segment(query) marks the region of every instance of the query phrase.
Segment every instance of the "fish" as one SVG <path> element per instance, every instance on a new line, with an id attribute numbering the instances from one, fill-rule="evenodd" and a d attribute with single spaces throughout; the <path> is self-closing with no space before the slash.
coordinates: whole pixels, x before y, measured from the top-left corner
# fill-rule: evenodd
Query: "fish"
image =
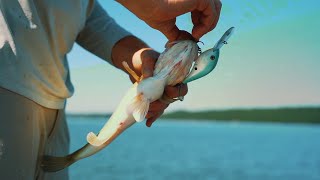
<path id="1" fill-rule="evenodd" d="M 143 79 L 136 74 L 128 65 L 126 62 L 122 62 L 124 67 L 134 78 L 136 82 L 131 86 L 122 99 L 114 112 L 106 123 L 102 128 L 97 135 L 92 132 L 88 133 L 87 138 L 88 143 L 81 148 L 66 156 L 62 157 L 56 157 L 47 155 L 43 156 L 41 166 L 44 171 L 49 172 L 55 172 L 61 170 L 82 159 L 93 155 L 105 148 L 119 136 L 123 132 L 137 122 L 144 121 L 150 105 L 153 101 L 160 99 L 165 101 L 167 97 L 164 94 L 164 89 L 166 85 L 174 86 L 180 83 L 190 82 L 206 75 L 212 71 L 216 65 L 219 56 L 217 56 L 214 63 L 210 58 L 217 55 L 221 47 L 218 42 L 215 47 L 204 52 L 198 55 L 198 47 L 197 42 L 190 40 L 181 40 L 169 43 L 163 53 L 161 53 L 155 65 L 153 76 Z M 205 66 L 215 66 L 213 67 L 207 67 Z M 205 70 L 205 74 L 201 72 Z"/>

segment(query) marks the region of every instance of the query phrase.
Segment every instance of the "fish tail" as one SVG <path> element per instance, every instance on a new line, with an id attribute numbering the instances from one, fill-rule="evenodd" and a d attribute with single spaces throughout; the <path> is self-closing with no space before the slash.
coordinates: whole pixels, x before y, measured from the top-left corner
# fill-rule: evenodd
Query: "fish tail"
<path id="1" fill-rule="evenodd" d="M 98 146 L 102 145 L 105 141 L 98 138 L 98 136 L 96 136 L 93 132 L 89 132 L 91 133 L 88 133 L 87 138 L 87 142 L 93 146 Z"/>
<path id="2" fill-rule="evenodd" d="M 41 166 L 44 171 L 49 172 L 54 172 L 59 171 L 65 168 L 66 168 L 75 162 L 75 159 L 71 158 L 73 157 L 69 155 L 64 157 L 59 157 L 49 156 L 45 155 L 47 156 L 43 156 L 43 158 Z"/>
<path id="3" fill-rule="evenodd" d="M 144 120 L 146 116 L 149 109 L 150 102 L 149 100 L 144 98 L 142 93 L 141 93 L 136 96 L 131 104 L 129 104 L 128 108 L 131 113 L 132 111 L 132 114 L 134 118 L 137 122 L 140 122 Z"/>

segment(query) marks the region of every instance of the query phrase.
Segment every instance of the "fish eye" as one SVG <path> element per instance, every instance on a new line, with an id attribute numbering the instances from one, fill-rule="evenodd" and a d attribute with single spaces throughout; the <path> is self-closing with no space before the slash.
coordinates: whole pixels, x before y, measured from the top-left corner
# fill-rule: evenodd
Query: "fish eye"
<path id="1" fill-rule="evenodd" d="M 210 57 L 211 60 L 214 60 L 215 58 L 214 54 L 213 56 L 212 54 Z"/>
<path id="2" fill-rule="evenodd" d="M 195 70 L 197 70 L 197 67 L 195 67 Z"/>

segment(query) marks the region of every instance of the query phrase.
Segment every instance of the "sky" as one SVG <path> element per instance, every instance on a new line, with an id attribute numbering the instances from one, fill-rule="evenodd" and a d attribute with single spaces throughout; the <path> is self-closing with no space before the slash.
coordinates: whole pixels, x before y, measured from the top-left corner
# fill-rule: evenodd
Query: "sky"
<path id="1" fill-rule="evenodd" d="M 320 1 L 316 0 L 264 0 L 256 1 L 246 0 L 242 1 L 232 0 L 222 0 L 223 5 L 220 19 L 216 28 L 199 39 L 205 44 L 199 44 L 203 51 L 212 47 L 229 27 L 235 26 L 235 32 L 229 40 L 228 45 L 222 47 L 218 64 L 212 73 L 203 78 L 188 84 L 189 91 L 183 102 L 176 102 L 170 105 L 166 112 L 178 110 L 187 110 L 192 111 L 218 109 L 276 107 L 320 106 L 320 60 L 319 56 L 320 48 L 320 29 L 319 12 Z M 131 85 L 127 75 L 94 55 L 87 52 L 75 44 L 68 56 L 71 70 L 71 77 L 76 93 L 68 99 L 67 112 L 72 113 L 110 113 L 114 111 L 123 96 Z M 99 1 L 106 10 L 119 24 L 130 32 L 144 41 L 157 51 L 162 52 L 167 41 L 164 35 L 148 26 L 134 15 L 115 1 Z M 191 31 L 193 25 L 189 14 L 178 17 L 177 22 L 178 27 L 183 30 Z"/>

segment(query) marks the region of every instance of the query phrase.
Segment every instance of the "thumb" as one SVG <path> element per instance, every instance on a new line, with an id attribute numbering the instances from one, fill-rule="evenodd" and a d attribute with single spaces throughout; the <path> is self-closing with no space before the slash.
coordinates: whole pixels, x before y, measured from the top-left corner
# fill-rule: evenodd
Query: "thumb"
<path id="1" fill-rule="evenodd" d="M 158 57 L 159 57 L 159 53 L 153 50 L 146 50 L 148 51 L 144 51 L 141 56 L 142 62 L 142 74 L 143 78 L 147 78 L 153 76 L 154 67 Z"/>
<path id="2" fill-rule="evenodd" d="M 173 41 L 176 40 L 180 33 L 180 31 L 176 25 L 175 22 L 176 20 L 175 19 L 173 20 L 165 21 L 160 23 L 155 26 L 155 29 L 159 30 L 161 32 L 166 36 L 169 41 Z"/>

